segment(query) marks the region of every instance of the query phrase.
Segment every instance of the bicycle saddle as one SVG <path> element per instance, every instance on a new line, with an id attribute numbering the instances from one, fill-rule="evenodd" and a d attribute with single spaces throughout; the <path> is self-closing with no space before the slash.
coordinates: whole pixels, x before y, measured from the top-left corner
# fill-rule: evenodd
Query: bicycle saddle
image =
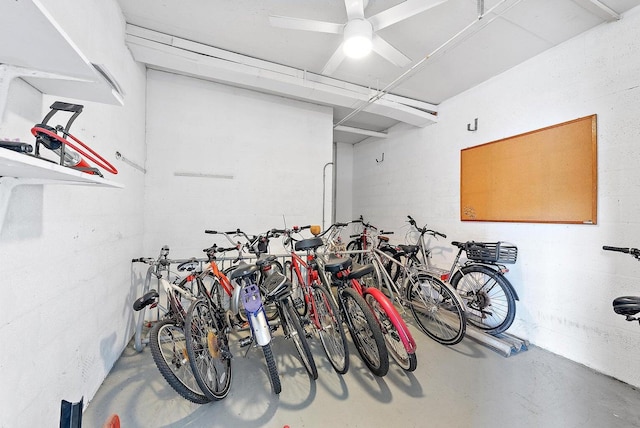
<path id="1" fill-rule="evenodd" d="M 268 255 L 270 256 L 263 257 L 259 259 L 256 261 L 256 265 L 261 268 L 272 263 L 272 262 L 276 261 L 277 257 L 274 255 Z"/>
<path id="2" fill-rule="evenodd" d="M 194 260 L 189 260 L 191 261 L 184 262 L 179 264 L 177 268 L 181 272 L 187 270 L 185 271 L 191 272 L 199 268 L 200 263 L 199 262 Z"/>
<path id="3" fill-rule="evenodd" d="M 368 265 L 364 265 L 358 266 L 359 267 L 353 269 L 345 279 L 349 280 L 352 279 L 357 279 L 372 272 L 373 272 L 374 268 L 373 265 L 369 264 Z"/>
<path id="4" fill-rule="evenodd" d="M 415 245 L 399 245 L 398 247 L 406 254 L 410 255 L 412 254 L 416 254 L 419 250 L 419 246 Z"/>
<path id="5" fill-rule="evenodd" d="M 326 272 L 335 273 L 348 269 L 352 265 L 352 261 L 349 257 L 341 258 L 336 257 L 327 261 L 324 266 Z"/>
<path id="6" fill-rule="evenodd" d="M 321 238 L 307 238 L 309 239 L 304 239 L 297 242 L 296 242 L 295 246 L 295 250 L 298 251 L 304 251 L 310 249 L 314 249 L 324 245 L 324 244 Z"/>
<path id="7" fill-rule="evenodd" d="M 613 307 L 614 311 L 618 314 L 627 316 L 636 314 L 640 312 L 640 297 L 636 296 L 624 296 L 613 299 Z"/>
<path id="8" fill-rule="evenodd" d="M 230 279 L 235 279 L 245 277 L 253 274 L 259 270 L 258 266 L 254 265 L 250 265 L 246 263 L 242 262 L 234 269 L 230 276 Z"/>

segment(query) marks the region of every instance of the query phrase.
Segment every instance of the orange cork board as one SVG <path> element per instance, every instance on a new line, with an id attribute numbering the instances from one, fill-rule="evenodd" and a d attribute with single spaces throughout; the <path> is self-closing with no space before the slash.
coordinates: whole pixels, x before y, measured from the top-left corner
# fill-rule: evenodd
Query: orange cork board
<path id="1" fill-rule="evenodd" d="M 597 115 L 592 115 L 545 128 L 461 150 L 460 215 L 462 221 L 526 222 L 597 224 Z"/>

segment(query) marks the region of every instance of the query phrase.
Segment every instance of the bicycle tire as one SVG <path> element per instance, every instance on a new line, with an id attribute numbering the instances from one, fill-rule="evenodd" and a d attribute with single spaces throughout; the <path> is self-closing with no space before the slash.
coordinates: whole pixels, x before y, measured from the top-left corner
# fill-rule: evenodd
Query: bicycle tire
<path id="1" fill-rule="evenodd" d="M 185 326 L 186 347 L 191 368 L 198 385 L 206 396 L 212 400 L 220 400 L 227 396 L 231 386 L 232 374 L 231 356 L 228 346 L 228 338 L 224 322 L 217 319 L 216 308 L 212 308 L 206 299 L 202 298 L 195 301 L 188 310 Z"/>
<path id="2" fill-rule="evenodd" d="M 292 340 L 306 370 L 312 379 L 316 380 L 318 377 L 317 367 L 303 328 L 300 322 L 299 316 L 289 300 L 286 299 L 279 302 L 282 306 L 281 322 L 282 322 L 286 337 Z"/>
<path id="3" fill-rule="evenodd" d="M 514 321 L 516 309 L 515 298 L 506 278 L 501 274 L 486 266 L 477 264 L 473 264 L 462 267 L 452 278 L 451 284 L 456 290 L 464 302 L 467 309 L 467 321 L 476 327 L 492 334 L 502 333 L 508 329 Z"/>
<path id="4" fill-rule="evenodd" d="M 157 322 L 150 331 L 149 344 L 150 350 L 154 361 L 161 374 L 170 386 L 180 395 L 184 398 L 196 404 L 204 404 L 211 401 L 207 396 L 203 394 L 194 376 L 188 360 L 183 326 L 177 325 L 175 320 L 167 319 Z"/>
<path id="5" fill-rule="evenodd" d="M 389 260 L 383 259 L 383 265 L 385 269 L 391 278 L 393 282 L 397 282 L 401 270 L 399 266 Z M 389 246 L 384 246 L 380 250 L 388 255 L 392 258 L 396 260 L 397 262 L 402 263 L 401 258 L 397 250 Z"/>
<path id="6" fill-rule="evenodd" d="M 459 343 L 464 337 L 466 330 L 466 315 L 463 305 L 458 299 L 456 292 L 445 283 L 432 275 L 421 273 L 407 278 L 405 283 L 406 297 L 410 304 L 411 311 L 418 325 L 422 331 L 434 340 L 445 345 L 453 345 Z"/>
<path id="7" fill-rule="evenodd" d="M 381 329 L 374 315 L 362 297 L 353 289 L 347 288 L 339 291 L 344 305 L 344 312 L 348 327 L 355 346 L 364 362 L 373 374 L 377 376 L 382 377 L 387 374 L 389 367 L 389 361 L 388 352 Z"/>
<path id="8" fill-rule="evenodd" d="M 281 382 L 275 361 L 270 344 L 262 346 L 262 349 L 267 366 L 268 374 L 270 382 L 272 389 L 275 394 L 280 394 L 281 390 Z"/>
<path id="9" fill-rule="evenodd" d="M 292 291 L 291 296 L 293 300 L 293 305 L 296 311 L 300 317 L 305 317 L 308 312 L 308 307 L 305 296 L 305 292 L 299 281 L 296 273 L 291 262 L 286 260 L 285 265 L 285 270 L 287 278 L 291 281 L 292 285 Z"/>
<path id="10" fill-rule="evenodd" d="M 409 353 L 401 339 L 401 334 L 384 308 L 372 294 L 365 293 L 365 300 L 374 313 L 380 325 L 387 348 L 388 352 L 403 370 L 411 372 L 417 368 L 417 356 L 413 353 Z M 398 327 L 408 330 L 407 325 Z"/>
<path id="11" fill-rule="evenodd" d="M 361 244 L 359 240 L 352 240 L 347 244 L 346 249 L 347 252 L 352 251 L 360 251 L 361 249 Z M 356 263 L 361 263 L 362 257 L 362 253 L 356 253 L 352 254 L 349 254 L 349 256 L 355 264 Z"/>
<path id="12" fill-rule="evenodd" d="M 334 370 L 339 374 L 344 374 L 348 371 L 349 365 L 349 353 L 347 339 L 342 324 L 342 320 L 339 312 L 330 293 L 321 285 L 315 284 L 312 289 L 312 293 L 315 304 L 316 314 L 320 328 L 317 330 L 324 350 Z M 314 320 L 311 320 L 311 324 L 314 325 Z"/>

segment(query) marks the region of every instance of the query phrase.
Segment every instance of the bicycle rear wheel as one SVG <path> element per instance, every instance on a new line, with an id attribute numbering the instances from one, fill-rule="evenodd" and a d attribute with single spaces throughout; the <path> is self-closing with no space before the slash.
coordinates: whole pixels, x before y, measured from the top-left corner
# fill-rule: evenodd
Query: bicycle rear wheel
<path id="1" fill-rule="evenodd" d="M 514 321 L 516 308 L 515 298 L 505 277 L 487 266 L 473 264 L 462 267 L 452 278 L 451 283 L 463 300 L 467 309 L 467 320 L 476 327 L 493 334 L 498 334 L 507 330 Z"/>
<path id="2" fill-rule="evenodd" d="M 381 304 L 372 294 L 365 293 L 365 300 L 372 309 L 376 317 L 380 324 L 384 339 L 386 343 L 388 352 L 401 368 L 407 371 L 414 371 L 417 366 L 417 358 L 415 353 L 409 353 L 402 342 L 400 334 L 398 330 Z"/>
<path id="3" fill-rule="evenodd" d="M 349 366 L 349 354 L 346 336 L 342 327 L 342 320 L 331 295 L 322 285 L 314 285 L 312 291 L 317 318 L 321 328 L 317 330 L 324 350 L 331 364 L 336 372 L 340 374 L 347 373 Z M 315 324 L 312 318 L 310 323 Z"/>
<path id="4" fill-rule="evenodd" d="M 409 302 L 412 313 L 420 329 L 431 338 L 444 345 L 453 345 L 458 343 L 463 339 L 466 329 L 466 314 L 463 307 L 454 291 L 447 284 L 428 274 L 421 273 L 407 278 L 404 289 L 407 293 L 406 297 Z"/>
<path id="5" fill-rule="evenodd" d="M 174 390 L 184 398 L 196 404 L 203 404 L 211 401 L 208 397 L 203 394 L 194 376 L 188 361 L 184 331 L 182 326 L 176 324 L 175 320 L 167 319 L 156 323 L 150 331 L 149 344 L 153 359 L 160 372 L 164 378 Z"/>
<path id="6" fill-rule="evenodd" d="M 302 327 L 297 313 L 288 299 L 284 299 L 279 303 L 282 307 L 282 315 L 283 319 L 281 319 L 285 333 L 285 336 L 293 341 L 297 351 L 308 373 L 314 380 L 318 378 L 318 373 L 314 358 L 311 351 L 307 340 L 305 331 Z"/>
<path id="7" fill-rule="evenodd" d="M 389 359 L 387 350 L 381 329 L 371 310 L 361 296 L 353 289 L 346 288 L 340 291 L 341 298 L 343 303 L 345 317 L 351 335 L 355 345 L 363 360 L 372 373 L 381 377 L 387 374 L 389 367 Z"/>
<path id="8" fill-rule="evenodd" d="M 212 400 L 219 400 L 226 397 L 230 389 L 232 376 L 231 363 L 231 354 L 229 350 L 226 329 L 223 320 L 218 320 L 215 308 L 206 299 L 199 299 L 192 304 L 188 312 L 185 327 L 186 345 L 190 365 L 198 385 L 206 396 Z"/>

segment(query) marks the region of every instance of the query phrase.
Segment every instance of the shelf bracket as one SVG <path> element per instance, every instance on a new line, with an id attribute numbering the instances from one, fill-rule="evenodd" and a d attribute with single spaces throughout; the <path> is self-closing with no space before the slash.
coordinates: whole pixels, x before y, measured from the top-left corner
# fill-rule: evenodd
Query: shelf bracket
<path id="1" fill-rule="evenodd" d="M 9 201 L 14 187 L 20 184 L 19 180 L 17 178 L 9 177 L 0 177 L 0 233 L 2 230 L 7 210 Z"/>
<path id="2" fill-rule="evenodd" d="M 91 82 L 90 80 L 78 78 L 47 72 L 40 71 L 32 69 L 4 64 L 0 64 L 0 126 L 3 120 L 5 107 L 8 100 L 9 88 L 11 83 L 15 78 L 32 77 L 65 80 L 87 82 Z"/>

